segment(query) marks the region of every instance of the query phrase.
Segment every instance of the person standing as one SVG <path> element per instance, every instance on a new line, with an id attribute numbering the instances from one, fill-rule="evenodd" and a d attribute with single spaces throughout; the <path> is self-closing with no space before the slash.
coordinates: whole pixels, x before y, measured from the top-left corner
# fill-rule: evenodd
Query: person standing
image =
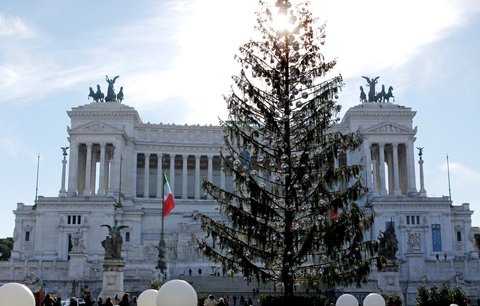
<path id="1" fill-rule="evenodd" d="M 224 299 L 223 298 L 219 298 L 219 303 L 218 301 L 217 306 L 226 306 L 225 302 L 224 304 Z"/>
<path id="2" fill-rule="evenodd" d="M 112 298 L 110 297 L 108 297 L 103 305 L 106 306 L 114 306 L 113 301 L 112 303 Z"/>
<path id="3" fill-rule="evenodd" d="M 217 306 L 217 302 L 212 294 L 210 294 L 204 302 L 204 306 Z"/>
<path id="4" fill-rule="evenodd" d="M 41 306 L 54 306 L 55 302 L 51 295 L 49 294 L 47 294 L 43 300 L 42 299 Z"/>
<path id="5" fill-rule="evenodd" d="M 129 294 L 127 293 L 125 293 L 122 297 L 122 298 L 118 305 L 121 306 L 130 306 Z"/>
<path id="6" fill-rule="evenodd" d="M 97 303 L 98 306 L 104 306 L 104 301 L 102 297 L 99 297 Z"/>

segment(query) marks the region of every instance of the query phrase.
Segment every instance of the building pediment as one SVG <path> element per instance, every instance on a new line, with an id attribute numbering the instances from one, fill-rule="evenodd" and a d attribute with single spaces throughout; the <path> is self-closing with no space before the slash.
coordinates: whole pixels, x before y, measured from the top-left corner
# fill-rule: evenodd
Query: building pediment
<path id="1" fill-rule="evenodd" d="M 393 123 L 388 123 L 382 122 L 382 123 L 372 126 L 369 127 L 363 130 L 362 129 L 362 133 L 371 134 L 416 134 L 416 128 L 414 129 L 401 125 Z"/>
<path id="2" fill-rule="evenodd" d="M 78 126 L 72 129 L 69 129 L 69 133 L 121 133 L 124 131 L 118 128 L 104 123 L 91 122 L 86 124 Z"/>

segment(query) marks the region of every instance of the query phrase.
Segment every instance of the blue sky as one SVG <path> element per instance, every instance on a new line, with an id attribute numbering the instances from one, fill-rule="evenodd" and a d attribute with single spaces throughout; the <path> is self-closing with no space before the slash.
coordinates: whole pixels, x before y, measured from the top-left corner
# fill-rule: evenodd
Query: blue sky
<path id="1" fill-rule="evenodd" d="M 68 109 L 87 103 L 88 88 L 99 83 L 106 92 L 105 76 L 121 75 L 115 85 L 124 87 L 125 103 L 136 108 L 145 123 L 218 124 L 218 117 L 225 117 L 226 109 L 222 95 L 228 93 L 232 76 L 240 70 L 233 58 L 238 47 L 249 39 L 253 30 L 257 0 L 219 0 L 144 0 L 140 1 L 2 0 L 0 5 L 0 188 L 2 211 L 0 218 L 0 237 L 12 236 L 16 203 L 32 204 L 35 197 L 37 158 L 40 154 L 38 195 L 57 196 L 60 188 L 62 151 L 60 147 L 67 146 Z M 397 104 L 409 107 L 418 112 L 413 122 L 418 128 L 416 147 L 424 147 L 425 185 L 429 196 L 448 195 L 446 154 L 449 158 L 452 198 L 455 205 L 468 202 L 474 211 L 473 225 L 480 226 L 480 168 L 478 159 L 480 126 L 479 122 L 480 108 L 480 2 L 457 0 L 411 0 L 397 1 L 365 0 L 322 1 L 314 0 L 311 8 L 321 23 L 327 23 L 326 57 L 339 60 L 335 72 L 343 75 L 346 85 L 340 98 L 344 110 L 358 103 L 359 85 L 366 85 L 361 76 L 380 76 L 379 83 L 393 86 Z"/>

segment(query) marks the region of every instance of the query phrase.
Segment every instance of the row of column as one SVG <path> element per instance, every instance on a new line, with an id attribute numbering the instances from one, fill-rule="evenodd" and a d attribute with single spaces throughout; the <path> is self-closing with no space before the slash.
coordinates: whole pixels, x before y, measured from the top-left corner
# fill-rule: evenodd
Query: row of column
<path id="1" fill-rule="evenodd" d="M 205 155 L 197 154 L 193 155 L 195 159 L 195 164 L 194 169 L 188 169 L 188 160 L 189 154 L 182 154 L 182 161 L 181 176 L 182 184 L 181 194 L 175 194 L 175 185 L 176 181 L 175 168 L 175 154 L 141 153 L 136 153 L 134 159 L 135 165 L 137 165 L 138 158 L 142 155 L 144 156 L 143 185 L 138 182 L 139 178 L 135 177 L 134 182 L 134 188 L 137 196 L 150 197 L 154 194 L 156 198 L 161 198 L 163 185 L 163 174 L 165 170 L 163 168 L 163 158 L 169 158 L 169 165 L 168 178 L 171 188 L 174 193 L 174 196 L 184 199 L 188 199 L 188 191 L 192 186 L 188 186 L 188 179 L 189 171 L 193 170 L 194 184 L 194 199 L 201 199 L 201 173 L 200 164 L 202 156 L 207 156 L 207 180 L 212 181 L 214 172 L 213 163 L 214 155 Z M 154 186 L 155 190 L 150 190 L 152 186 L 150 185 L 151 173 L 150 164 L 151 158 L 157 158 L 156 169 L 156 185 Z M 221 188 L 225 188 L 225 172 L 221 169 L 214 169 L 219 172 Z M 141 173 L 138 169 L 134 169 L 135 176 Z"/>
<path id="2" fill-rule="evenodd" d="M 91 195 L 97 194 L 100 195 L 111 194 L 114 187 L 118 185 L 119 176 L 117 172 L 121 169 L 116 169 L 115 165 L 119 163 L 120 156 L 114 156 L 114 146 L 110 143 L 95 143 L 89 142 L 87 143 L 71 143 L 70 152 L 70 160 L 69 171 L 68 188 L 67 192 L 70 194 Z M 60 192 L 62 195 L 64 183 L 64 175 L 62 175 L 62 187 Z M 97 163 L 99 163 L 99 174 L 97 183 Z M 66 166 L 65 157 L 62 165 Z M 111 171 L 115 171 L 115 176 Z M 98 186 L 97 190 L 94 189 Z"/>
<path id="3" fill-rule="evenodd" d="M 414 167 L 414 157 L 413 146 L 411 142 L 401 143 L 394 143 L 376 142 L 364 141 L 364 151 L 366 159 L 366 182 L 370 192 L 382 195 L 390 194 L 395 195 L 407 194 L 416 192 L 415 174 Z"/>

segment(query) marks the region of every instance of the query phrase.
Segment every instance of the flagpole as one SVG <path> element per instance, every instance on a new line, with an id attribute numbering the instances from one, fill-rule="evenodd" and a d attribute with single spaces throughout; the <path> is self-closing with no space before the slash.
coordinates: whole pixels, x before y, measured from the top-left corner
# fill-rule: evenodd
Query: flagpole
<path id="1" fill-rule="evenodd" d="M 163 180 L 162 189 L 162 201 L 161 218 L 161 240 L 164 240 L 164 215 L 165 195 L 165 173 L 162 173 L 162 182 Z"/>
<path id="2" fill-rule="evenodd" d="M 35 205 L 38 198 L 38 189 L 39 173 L 39 167 L 40 155 L 38 155 L 37 158 L 37 163 L 36 176 L 36 180 L 35 197 Z"/>

